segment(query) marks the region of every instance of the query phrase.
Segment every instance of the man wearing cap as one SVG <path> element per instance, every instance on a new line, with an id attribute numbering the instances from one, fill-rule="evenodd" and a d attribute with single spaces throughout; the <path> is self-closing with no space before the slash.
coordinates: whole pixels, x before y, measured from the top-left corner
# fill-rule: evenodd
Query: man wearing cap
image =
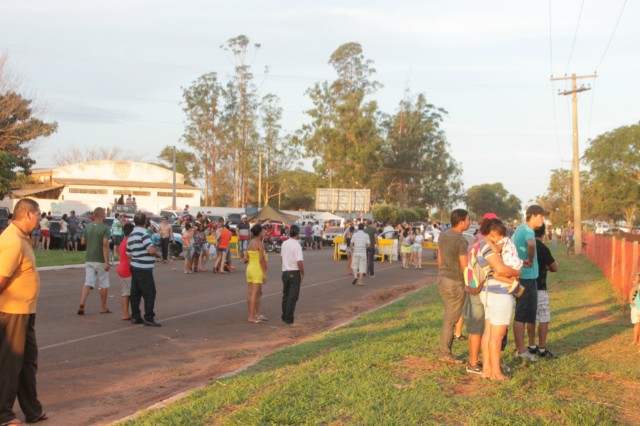
<path id="1" fill-rule="evenodd" d="M 520 225 L 513 234 L 512 239 L 518 251 L 518 255 L 523 261 L 523 265 L 520 280 L 521 285 L 525 287 L 525 293 L 520 297 L 516 299 L 516 305 L 513 330 L 517 356 L 533 361 L 537 360 L 536 356 L 528 352 L 524 342 L 524 336 L 525 324 L 531 324 L 535 326 L 537 307 L 537 279 L 539 274 L 534 230 L 542 226 L 548 213 L 538 205 L 531 205 L 526 209 L 525 223 Z"/>
<path id="2" fill-rule="evenodd" d="M 247 249 L 249 241 L 249 237 L 250 225 L 246 214 L 241 215 L 241 220 L 238 224 L 236 230 L 239 240 L 239 254 L 240 258 L 244 258 L 244 253 Z"/>

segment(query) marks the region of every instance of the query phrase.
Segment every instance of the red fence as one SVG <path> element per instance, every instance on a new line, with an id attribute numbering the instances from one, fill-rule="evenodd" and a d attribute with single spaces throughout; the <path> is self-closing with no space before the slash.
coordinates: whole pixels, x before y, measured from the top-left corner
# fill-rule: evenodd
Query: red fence
<path id="1" fill-rule="evenodd" d="M 640 269 L 640 260 L 639 245 L 638 241 L 631 242 L 624 239 L 609 236 L 597 235 L 593 233 L 585 233 L 582 237 L 586 243 L 586 254 L 604 274 L 623 297 L 626 298 L 633 284 L 633 279 Z"/>

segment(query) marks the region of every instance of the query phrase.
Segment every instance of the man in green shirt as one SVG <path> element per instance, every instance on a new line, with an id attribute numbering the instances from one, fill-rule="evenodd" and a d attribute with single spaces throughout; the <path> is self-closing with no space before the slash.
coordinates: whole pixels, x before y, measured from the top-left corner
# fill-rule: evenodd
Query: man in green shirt
<path id="1" fill-rule="evenodd" d="M 86 226 L 82 240 L 82 244 L 86 243 L 85 263 L 86 277 L 81 296 L 79 308 L 77 312 L 78 315 L 84 315 L 85 311 L 85 304 L 91 289 L 92 290 L 97 284 L 100 290 L 100 296 L 101 302 L 100 313 L 111 313 L 112 311 L 106 306 L 109 283 L 109 272 L 110 266 L 108 261 L 109 239 L 109 227 L 104 223 L 105 211 L 103 208 L 99 207 L 94 210 L 94 221 Z"/>

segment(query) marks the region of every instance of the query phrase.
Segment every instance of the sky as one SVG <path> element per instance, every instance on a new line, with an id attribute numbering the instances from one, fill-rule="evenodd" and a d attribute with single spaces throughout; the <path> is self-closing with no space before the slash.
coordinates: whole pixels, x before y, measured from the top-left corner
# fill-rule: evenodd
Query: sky
<path id="1" fill-rule="evenodd" d="M 242 34 L 262 47 L 249 59 L 261 94 L 274 93 L 281 99 L 284 132 L 292 132 L 311 120 L 305 113 L 312 105 L 305 91 L 316 82 L 331 81 L 337 76 L 327 60 L 342 43 L 359 42 L 365 56 L 374 61 L 375 79 L 385 86 L 373 95 L 383 113 L 394 114 L 407 89 L 413 94 L 424 93 L 430 103 L 447 111 L 443 124 L 453 157 L 462 164 L 464 188 L 480 184 L 500 182 L 526 206 L 546 192 L 551 169 L 571 169 L 572 151 L 571 97 L 557 94 L 571 87 L 568 81 L 550 82 L 550 76 L 599 74 L 597 78 L 578 81 L 592 89 L 578 95 L 579 139 L 581 155 L 592 138 L 615 128 L 638 123 L 640 55 L 640 28 L 631 17 L 640 15 L 640 2 L 582 0 L 537 2 L 482 1 L 273 1 L 115 0 L 107 1 L 38 0 L 1 0 L 0 5 L 0 51 L 7 55 L 11 71 L 20 77 L 24 94 L 36 100 L 40 116 L 59 123 L 58 133 L 35 143 L 32 155 L 38 167 L 53 167 L 56 153 L 74 148 L 115 147 L 139 161 L 155 161 L 163 147 L 173 145 L 184 148 L 180 141 L 185 121 L 181 106 L 182 90 L 204 73 L 216 72 L 222 81 L 230 80 L 234 65 L 232 58 L 219 47 L 229 39 Z"/>

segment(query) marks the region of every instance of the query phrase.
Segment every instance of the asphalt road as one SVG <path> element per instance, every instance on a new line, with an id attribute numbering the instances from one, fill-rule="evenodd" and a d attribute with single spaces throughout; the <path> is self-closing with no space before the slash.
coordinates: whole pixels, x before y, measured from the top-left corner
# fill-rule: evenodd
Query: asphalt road
<path id="1" fill-rule="evenodd" d="M 236 259 L 237 272 L 224 275 L 208 273 L 182 274 L 182 261 L 156 265 L 155 276 L 158 292 L 156 304 L 156 320 L 163 325 L 159 328 L 136 325 L 120 320 L 120 284 L 115 269 L 111 273 L 111 286 L 108 305 L 114 313 L 100 315 L 98 291 L 90 295 L 84 316 L 76 315 L 85 269 L 64 269 L 40 272 L 42 285 L 36 323 L 39 352 L 38 390 L 40 398 L 50 416 L 49 426 L 66 424 L 81 425 L 108 424 L 186 390 L 194 388 L 257 361 L 267 354 L 321 331 L 326 330 L 353 319 L 359 313 L 372 309 L 433 282 L 437 270 L 432 265 L 421 269 L 402 270 L 398 262 L 381 264 L 376 262 L 376 277 L 367 279 L 363 287 L 352 286 L 346 270 L 346 261 L 332 261 L 332 250 L 304 251 L 306 274 L 296 312 L 297 328 L 283 327 L 279 319 L 281 295 L 280 256 L 274 253 L 269 256 L 268 282 L 263 291 L 262 311 L 271 320 L 261 324 L 247 323 L 245 267 Z M 423 257 L 432 258 L 428 250 Z"/>

